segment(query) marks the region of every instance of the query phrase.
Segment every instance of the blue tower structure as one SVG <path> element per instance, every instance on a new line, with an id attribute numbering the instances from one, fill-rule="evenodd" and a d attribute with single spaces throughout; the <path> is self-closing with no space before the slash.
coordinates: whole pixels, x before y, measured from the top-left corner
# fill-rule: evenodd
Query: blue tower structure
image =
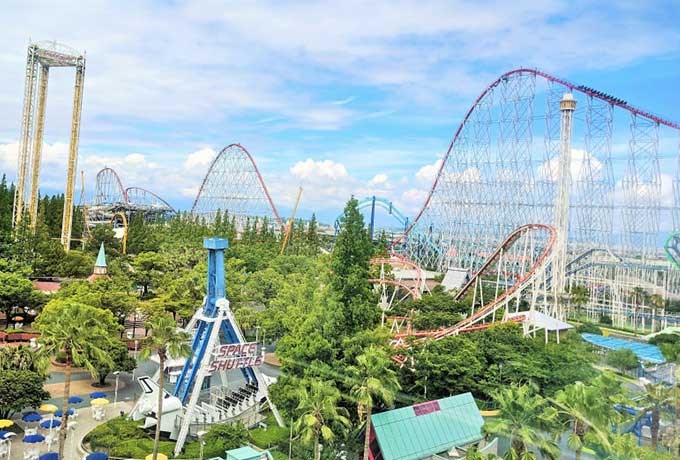
<path id="1" fill-rule="evenodd" d="M 226 344 L 240 343 L 244 342 L 238 337 L 242 334 L 236 332 L 237 326 L 230 321 L 217 321 L 219 314 L 218 303 L 227 302 L 226 308 L 231 314 L 226 297 L 225 272 L 224 265 L 224 250 L 228 248 L 228 240 L 221 238 L 206 238 L 204 242 L 204 248 L 208 249 L 207 291 L 202 310 L 202 315 L 195 317 L 196 330 L 192 342 L 192 352 L 190 358 L 186 362 L 176 384 L 173 395 L 179 398 L 182 403 L 186 403 L 196 379 L 201 363 L 205 362 L 206 354 L 212 351 L 209 346 L 212 333 L 216 326 L 221 329 Z M 258 387 L 258 381 L 252 368 L 241 369 L 247 382 Z"/>
<path id="2" fill-rule="evenodd" d="M 177 438 L 175 454 L 180 452 L 188 435 L 192 423 L 196 423 L 199 418 L 217 423 L 232 419 L 242 413 L 256 408 L 266 398 L 279 424 L 283 427 L 283 422 L 275 407 L 268 398 L 266 381 L 256 366 L 262 362 L 262 356 L 258 355 L 256 343 L 247 343 L 236 321 L 226 296 L 224 257 L 224 252 L 228 247 L 228 239 L 218 238 L 206 238 L 203 243 L 208 252 L 207 291 L 203 304 L 196 312 L 187 326 L 186 331 L 193 332 L 190 357 L 186 361 L 174 388 L 173 397 L 177 398 L 185 408 Z M 245 387 L 234 389 L 217 388 L 224 390 L 215 400 L 213 404 L 198 401 L 202 391 L 212 383 L 211 377 L 214 373 L 238 368 L 242 373 L 246 383 Z"/>

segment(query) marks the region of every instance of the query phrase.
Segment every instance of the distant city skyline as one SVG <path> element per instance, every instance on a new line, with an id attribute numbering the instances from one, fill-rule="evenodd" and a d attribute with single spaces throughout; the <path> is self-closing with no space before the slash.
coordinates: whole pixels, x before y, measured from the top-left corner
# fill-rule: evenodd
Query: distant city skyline
<path id="1" fill-rule="evenodd" d="M 414 215 L 421 206 L 454 130 L 478 94 L 501 73 L 517 67 L 536 67 L 569 80 L 605 91 L 634 105 L 678 121 L 680 115 L 677 77 L 680 73 L 680 8 L 673 2 L 615 2 L 594 6 L 589 2 L 369 2 L 301 3 L 267 2 L 249 3 L 195 2 L 168 5 L 162 2 L 64 4 L 58 8 L 27 2 L 10 2 L 3 7 L 0 105 L 0 172 L 14 180 L 23 91 L 26 48 L 30 40 L 56 40 L 87 53 L 79 168 L 85 171 L 88 196 L 92 196 L 95 172 L 107 165 L 117 170 L 126 186 L 142 186 L 155 192 L 180 209 L 188 209 L 213 157 L 226 145 L 239 142 L 252 153 L 283 216 L 288 213 L 300 184 L 305 190 L 300 206 L 301 217 L 315 212 L 328 223 L 352 194 L 358 197 L 374 195 L 393 200 L 405 214 Z M 73 74 L 56 68 L 51 75 L 41 185 L 43 194 L 63 192 Z M 680 139 L 661 139 L 662 154 L 676 155 Z"/>

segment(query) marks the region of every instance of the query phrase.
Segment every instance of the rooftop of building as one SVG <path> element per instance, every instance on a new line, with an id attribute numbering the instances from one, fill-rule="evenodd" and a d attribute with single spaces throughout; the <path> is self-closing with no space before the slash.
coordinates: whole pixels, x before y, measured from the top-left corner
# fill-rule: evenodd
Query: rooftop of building
<path id="1" fill-rule="evenodd" d="M 417 460 L 448 451 L 455 447 L 462 447 L 480 441 L 483 437 L 481 431 L 484 421 L 471 393 L 466 393 L 372 415 L 371 420 L 384 460 Z"/>

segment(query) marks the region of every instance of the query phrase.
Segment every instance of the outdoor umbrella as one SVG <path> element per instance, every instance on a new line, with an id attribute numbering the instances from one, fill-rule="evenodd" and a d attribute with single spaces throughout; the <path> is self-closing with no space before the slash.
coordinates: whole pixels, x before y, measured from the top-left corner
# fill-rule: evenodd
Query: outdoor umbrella
<path id="1" fill-rule="evenodd" d="M 51 420 L 46 420 L 39 425 L 43 428 L 50 428 L 59 427 L 62 423 L 58 420 L 53 419 Z"/>
<path id="2" fill-rule="evenodd" d="M 104 398 L 106 397 L 106 393 L 104 392 L 93 392 L 95 393 L 91 393 L 90 396 L 91 399 Z"/>
<path id="3" fill-rule="evenodd" d="M 53 414 L 57 417 L 62 417 L 63 413 L 62 409 L 58 410 Z M 67 415 L 70 416 L 71 416 L 74 414 L 74 410 L 72 409 L 68 409 L 67 411 Z"/>
<path id="4" fill-rule="evenodd" d="M 71 396 L 70 398 L 69 396 L 68 402 L 71 404 L 77 404 L 83 402 L 83 398 L 82 398 L 78 396 Z"/>
<path id="5" fill-rule="evenodd" d="M 11 426 L 15 423 L 11 420 L 5 419 L 0 419 L 0 428 L 6 428 Z"/>
<path id="6" fill-rule="evenodd" d="M 10 432 L 2 430 L 0 430 L 0 440 L 2 440 L 6 439 L 7 435 L 11 433 Z"/>
<path id="7" fill-rule="evenodd" d="M 39 457 L 39 460 L 58 460 L 58 453 L 56 452 L 49 452 L 44 454 Z"/>
<path id="8" fill-rule="evenodd" d="M 25 436 L 22 441 L 22 442 L 27 443 L 32 443 L 30 444 L 43 442 L 46 438 L 43 436 L 38 434 L 34 434 L 34 435 Z"/>
<path id="9" fill-rule="evenodd" d="M 157 460 L 168 460 L 168 457 L 165 455 L 161 453 L 158 453 L 157 456 Z M 145 457 L 145 460 L 153 460 L 153 454 L 150 454 Z"/>
<path id="10" fill-rule="evenodd" d="M 103 452 L 92 452 L 86 456 L 86 460 L 108 460 L 109 456 L 107 453 Z"/>
<path id="11" fill-rule="evenodd" d="M 30 423 L 38 422 L 42 420 L 42 416 L 35 412 L 31 412 L 23 416 L 22 419 L 24 421 Z"/>
<path id="12" fill-rule="evenodd" d="M 96 406 L 103 406 L 109 404 L 109 400 L 104 398 L 96 398 L 91 401 L 91 405 Z"/>
<path id="13" fill-rule="evenodd" d="M 40 410 L 46 412 L 52 412 L 52 413 L 58 410 L 58 407 L 52 404 L 47 403 L 49 404 L 44 404 L 40 406 Z"/>

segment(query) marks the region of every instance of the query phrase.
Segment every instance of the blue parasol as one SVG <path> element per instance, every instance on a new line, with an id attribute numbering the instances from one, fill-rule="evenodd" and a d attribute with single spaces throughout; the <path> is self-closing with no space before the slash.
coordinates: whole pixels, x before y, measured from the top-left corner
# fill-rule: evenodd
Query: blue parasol
<path id="1" fill-rule="evenodd" d="M 0 439 L 4 440 L 10 432 L 2 430 L 0 430 Z"/>
<path id="2" fill-rule="evenodd" d="M 42 416 L 37 413 L 33 412 L 23 416 L 22 420 L 26 422 L 32 423 L 41 421 L 42 420 Z"/>
<path id="3" fill-rule="evenodd" d="M 54 420 L 46 420 L 39 425 L 43 428 L 53 428 L 58 427 L 62 424 L 61 421 L 52 419 Z"/>
<path id="4" fill-rule="evenodd" d="M 108 460 L 109 456 L 107 453 L 103 452 L 93 452 L 91 453 L 85 457 L 86 459 L 87 460 Z"/>
<path id="5" fill-rule="evenodd" d="M 49 452 L 44 454 L 39 457 L 39 460 L 58 460 L 59 457 L 57 452 Z"/>
<path id="6" fill-rule="evenodd" d="M 37 434 L 33 434 L 35 435 L 29 435 L 24 437 L 22 441 L 22 442 L 27 443 L 39 443 L 44 441 L 45 437 L 41 435 Z"/>
<path id="7" fill-rule="evenodd" d="M 69 396 L 68 402 L 71 404 L 77 404 L 83 402 L 83 398 L 82 398 L 78 396 L 71 396 L 70 398 Z"/>
<path id="8" fill-rule="evenodd" d="M 91 399 L 104 398 L 106 397 L 106 393 L 104 392 L 93 392 L 95 393 L 91 393 L 90 396 Z"/>
<path id="9" fill-rule="evenodd" d="M 58 410 L 53 414 L 57 417 L 62 417 L 63 413 L 61 409 L 59 410 Z M 72 416 L 74 414 L 74 410 L 72 409 L 68 409 L 67 412 L 68 416 Z"/>

